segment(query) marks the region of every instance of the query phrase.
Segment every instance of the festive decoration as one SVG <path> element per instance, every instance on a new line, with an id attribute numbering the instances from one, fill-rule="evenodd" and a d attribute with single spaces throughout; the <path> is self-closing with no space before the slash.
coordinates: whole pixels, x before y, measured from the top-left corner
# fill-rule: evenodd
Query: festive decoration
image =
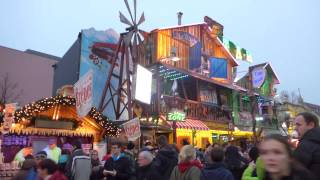
<path id="1" fill-rule="evenodd" d="M 92 118 L 96 120 L 96 122 L 102 126 L 106 131 L 106 134 L 110 136 L 119 136 L 121 131 L 121 129 L 116 126 L 116 125 L 111 122 L 101 113 L 100 113 L 94 106 L 89 113 L 88 115 Z"/>
<path id="2" fill-rule="evenodd" d="M 69 96 L 66 97 L 62 96 L 54 96 L 56 97 L 46 98 L 30 104 L 25 105 L 22 109 L 16 111 L 14 117 L 16 123 L 20 123 L 23 119 L 29 119 L 35 114 L 33 113 L 37 113 L 45 111 L 55 106 L 56 105 L 71 106 L 75 106 L 75 99 Z"/>
<path id="3" fill-rule="evenodd" d="M 57 105 L 68 106 L 75 106 L 76 104 L 76 99 L 70 96 L 54 96 L 56 97 L 46 98 L 32 103 L 25 106 L 21 109 L 17 110 L 15 113 L 15 118 L 14 116 L 15 123 L 23 124 L 24 122 L 29 121 L 34 117 L 36 113 L 39 113 L 47 110 Z M 104 128 L 106 132 L 105 133 L 106 136 L 118 136 L 120 133 L 120 128 L 119 128 L 113 123 L 109 121 L 109 119 L 99 112 L 97 111 L 95 107 L 93 107 L 88 114 L 89 117 L 93 119 L 100 125 Z M 68 131 L 63 131 L 63 133 L 59 133 L 59 134 L 63 134 L 67 132 Z M 45 131 L 41 131 L 41 133 L 45 133 Z M 79 133 L 74 133 L 77 134 Z"/>
<path id="4" fill-rule="evenodd" d="M 160 66 L 160 76 L 162 76 L 166 79 L 172 80 L 176 80 L 188 77 L 190 75 L 187 75 L 175 70 L 171 70 L 164 67 L 165 66 Z"/>

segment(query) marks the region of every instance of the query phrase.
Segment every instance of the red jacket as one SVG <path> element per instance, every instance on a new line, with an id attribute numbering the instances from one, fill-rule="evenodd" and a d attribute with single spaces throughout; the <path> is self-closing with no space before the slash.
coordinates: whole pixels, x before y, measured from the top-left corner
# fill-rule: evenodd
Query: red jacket
<path id="1" fill-rule="evenodd" d="M 69 180 L 66 178 L 67 177 L 63 175 L 60 171 L 56 171 L 49 179 L 50 180 Z"/>

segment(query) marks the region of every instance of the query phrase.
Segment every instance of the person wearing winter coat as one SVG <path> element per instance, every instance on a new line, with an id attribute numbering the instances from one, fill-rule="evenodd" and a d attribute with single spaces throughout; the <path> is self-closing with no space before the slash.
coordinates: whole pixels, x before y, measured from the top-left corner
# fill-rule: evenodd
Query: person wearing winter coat
<path id="1" fill-rule="evenodd" d="M 193 146 L 191 145 L 185 145 L 187 146 L 183 146 L 180 152 L 179 157 L 179 161 L 178 165 L 174 168 L 171 174 L 170 180 L 200 180 L 200 176 L 202 167 L 202 165 L 199 160 L 196 159 L 196 152 Z"/>
<path id="2" fill-rule="evenodd" d="M 67 180 L 67 178 L 58 170 L 58 166 L 53 160 L 49 159 L 43 159 L 38 165 L 38 169 L 37 169 L 39 177 L 44 180 Z"/>
<path id="3" fill-rule="evenodd" d="M 178 161 L 178 155 L 176 151 L 169 145 L 166 137 L 162 135 L 158 138 L 157 142 L 160 148 L 154 160 L 155 165 L 160 174 L 163 180 L 169 180 L 170 178 L 171 173 L 174 167 L 177 165 Z"/>
<path id="4" fill-rule="evenodd" d="M 268 136 L 264 138 L 260 145 L 260 157 L 263 162 L 264 168 L 266 173 L 263 180 L 315 180 L 319 178 L 314 177 L 312 173 L 302 166 L 299 162 L 295 162 L 293 158 L 291 147 L 288 142 L 288 139 L 278 134 L 274 134 Z"/>
<path id="5" fill-rule="evenodd" d="M 72 143 L 74 149 L 71 155 L 66 164 L 66 173 L 68 177 L 69 180 L 89 180 L 90 178 L 91 172 L 92 170 L 91 159 L 88 155 L 84 153 L 82 149 L 82 145 L 80 140 L 77 140 Z"/>
<path id="6" fill-rule="evenodd" d="M 139 153 L 138 160 L 137 176 L 137 180 L 161 180 L 161 176 L 158 171 L 154 165 L 153 160 L 154 158 L 151 152 L 149 151 L 143 151 Z"/>
<path id="7" fill-rule="evenodd" d="M 34 172 L 35 173 L 34 171 L 36 170 L 36 161 L 33 159 L 26 159 L 22 164 L 22 166 L 18 173 L 11 179 L 14 180 L 25 180 L 26 178 L 26 177 L 30 176 L 30 174 Z"/>
<path id="8" fill-rule="evenodd" d="M 241 180 L 242 175 L 246 167 L 246 165 L 242 160 L 242 158 L 237 147 L 230 145 L 232 146 L 227 147 L 226 150 L 225 154 L 225 158 L 224 162 L 228 170 L 229 169 L 232 173 L 233 175 L 235 180 Z"/>
<path id="9" fill-rule="evenodd" d="M 261 159 L 260 157 L 259 159 L 259 152 L 257 147 L 252 147 L 249 152 L 249 156 L 251 161 L 247 168 L 245 170 L 242 176 L 242 180 L 260 180 L 264 179 L 264 170 L 263 165 Z"/>
<path id="10" fill-rule="evenodd" d="M 319 120 L 316 115 L 313 114 L 308 112 L 298 114 L 295 120 L 295 124 L 296 128 L 295 129 L 298 133 L 300 141 L 299 144 L 294 153 L 294 157 L 315 175 L 316 175 L 319 180 L 320 178 L 320 135 Z"/>
<path id="11" fill-rule="evenodd" d="M 206 164 L 201 174 L 201 180 L 209 180 L 213 179 L 226 180 L 234 180 L 232 173 L 227 169 L 223 163 L 224 156 L 224 152 L 222 148 L 218 147 L 214 147 L 209 153 L 211 161 L 211 163 Z"/>
<path id="12" fill-rule="evenodd" d="M 111 154 L 112 152 L 111 158 L 110 158 L 105 162 L 103 172 L 103 176 L 107 177 L 108 180 L 127 180 L 134 177 L 134 169 L 131 162 L 129 158 L 124 155 L 124 153 L 121 153 L 121 143 L 117 142 L 113 142 L 111 148 Z"/>

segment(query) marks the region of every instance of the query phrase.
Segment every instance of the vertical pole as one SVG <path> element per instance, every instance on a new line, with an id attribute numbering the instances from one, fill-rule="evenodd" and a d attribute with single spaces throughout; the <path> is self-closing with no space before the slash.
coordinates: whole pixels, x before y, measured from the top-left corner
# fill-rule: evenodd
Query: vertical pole
<path id="1" fill-rule="evenodd" d="M 177 128 L 176 121 L 173 121 L 173 143 L 176 144 L 177 142 L 177 135 L 176 130 Z"/>
<path id="2" fill-rule="evenodd" d="M 129 54 L 128 47 L 125 47 L 125 52 L 126 60 L 125 59 L 126 66 L 126 73 L 127 93 L 128 103 L 127 101 L 128 105 L 128 109 L 127 109 L 128 111 L 129 119 L 132 119 L 133 117 L 132 111 L 132 107 L 131 90 L 130 73 L 129 65 L 130 61 L 129 58 Z"/>
<path id="3" fill-rule="evenodd" d="M 118 95 L 117 103 L 116 112 L 116 117 L 117 119 L 120 118 L 120 111 L 121 113 L 120 107 L 121 99 L 120 101 L 121 96 L 122 86 L 123 80 L 122 82 L 123 78 L 123 77 L 124 61 L 125 63 L 124 59 L 125 51 L 125 45 L 121 47 L 122 51 L 122 53 L 120 63 L 120 72 L 119 76 L 118 89 L 117 93 Z"/>
<path id="4" fill-rule="evenodd" d="M 251 108 L 252 124 L 253 140 L 253 142 L 256 146 L 257 141 L 256 126 L 256 118 L 255 114 L 256 110 L 256 101 L 253 89 L 252 80 L 252 68 L 249 68 L 249 87 L 250 103 Z"/>

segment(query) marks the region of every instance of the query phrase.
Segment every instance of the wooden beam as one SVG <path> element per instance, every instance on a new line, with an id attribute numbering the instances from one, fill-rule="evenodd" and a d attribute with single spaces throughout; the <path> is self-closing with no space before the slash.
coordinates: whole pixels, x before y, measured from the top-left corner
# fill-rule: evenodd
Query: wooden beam
<path id="1" fill-rule="evenodd" d="M 101 100 L 100 101 L 98 110 L 101 112 L 102 112 L 104 111 L 103 106 L 104 108 L 104 103 L 106 96 L 108 88 L 109 87 L 111 83 L 111 79 L 114 68 L 116 64 L 116 61 L 118 57 L 117 57 L 120 50 L 121 44 L 125 42 L 123 42 L 123 38 L 124 37 L 120 36 L 118 43 L 117 49 L 114 56 L 113 56 L 112 60 L 112 64 L 110 69 L 108 75 L 107 79 L 106 84 L 103 91 Z"/>
<path id="2" fill-rule="evenodd" d="M 185 88 L 184 81 L 182 78 L 180 82 L 182 86 L 184 97 L 184 98 L 188 100 L 188 98 L 189 100 L 188 95 Z"/>

